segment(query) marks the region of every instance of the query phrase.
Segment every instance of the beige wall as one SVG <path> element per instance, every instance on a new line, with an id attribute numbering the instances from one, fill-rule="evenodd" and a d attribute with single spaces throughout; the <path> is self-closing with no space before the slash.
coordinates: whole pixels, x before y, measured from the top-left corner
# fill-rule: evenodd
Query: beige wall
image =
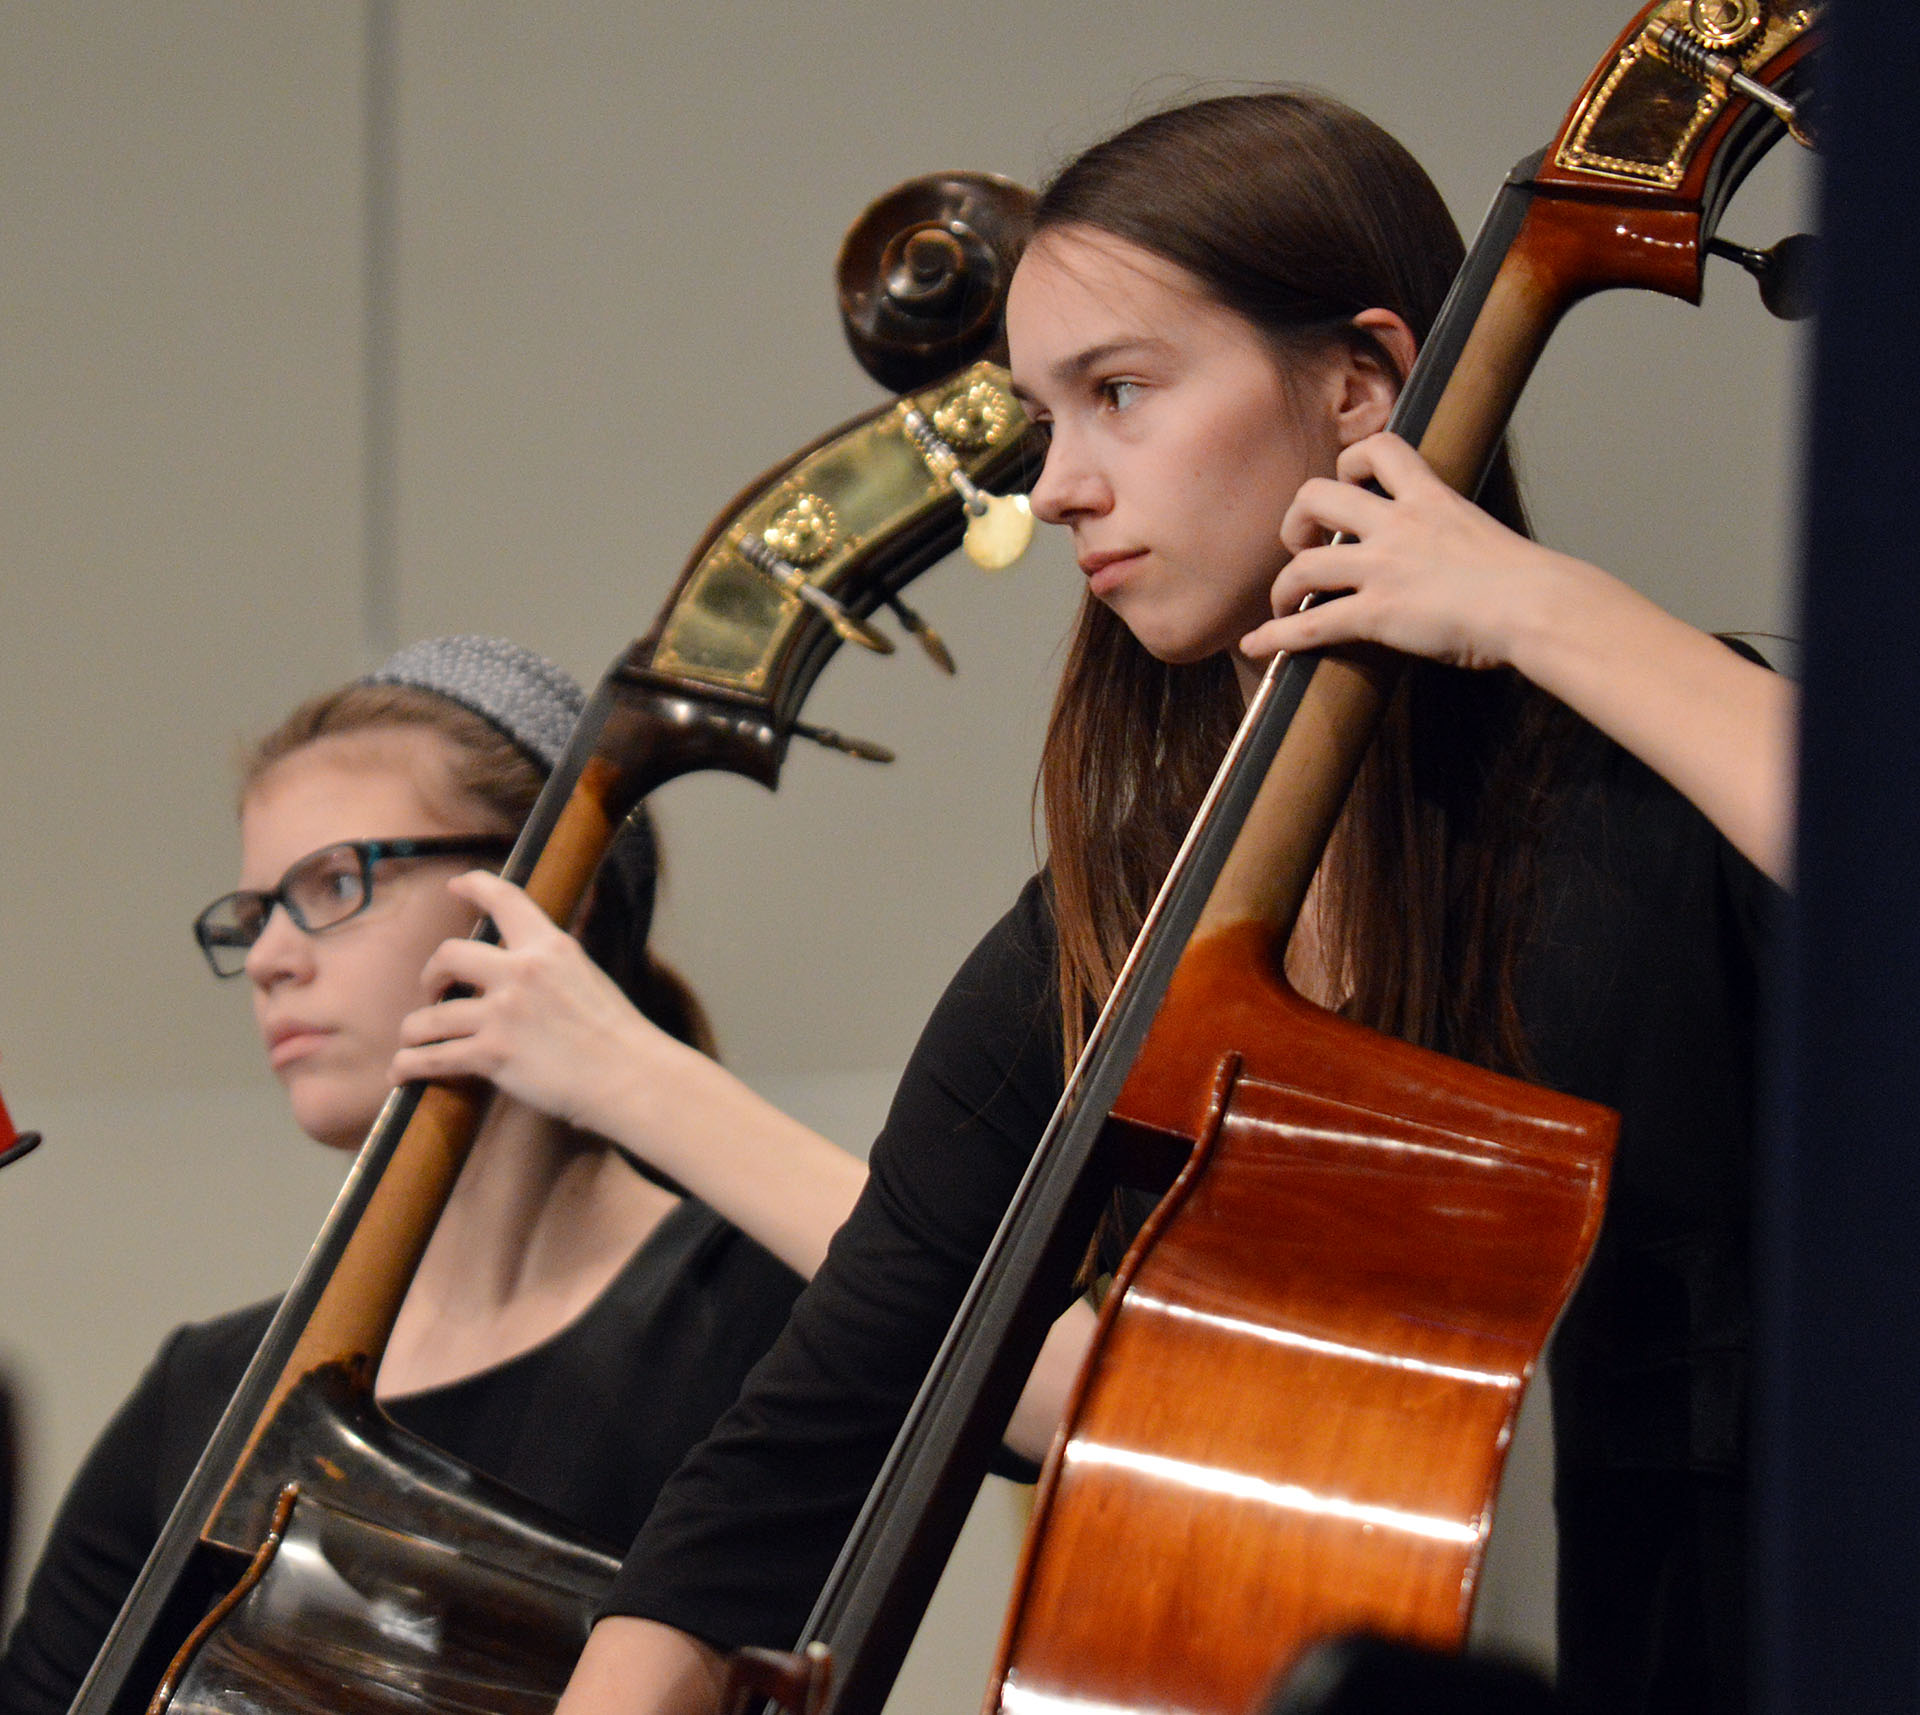
<path id="1" fill-rule="evenodd" d="M 47 1149 L 0 1182 L 0 1351 L 27 1390 L 29 1545 L 75 1458 L 166 1328 L 282 1284 L 325 1205 L 335 1169 L 292 1136 L 249 1034 L 244 997 L 207 979 L 184 925 L 232 874 L 229 751 L 296 697 L 361 669 L 392 640 L 367 626 L 367 10 L 342 3 L 0 4 L 0 803 L 0 1077 L 18 1119 L 48 1132 Z M 745 478 L 876 396 L 841 345 L 827 275 L 840 230 L 871 196 L 910 173 L 961 165 L 1030 179 L 1145 106 L 1249 78 L 1302 78 L 1355 99 L 1412 145 L 1470 226 L 1508 165 L 1539 142 L 1626 12 L 1620 1 L 1232 0 L 1206 7 L 859 0 L 837 6 L 400 3 L 393 34 L 395 212 L 390 560 L 372 559 L 398 637 L 474 629 L 521 638 L 591 679 L 647 621 L 707 518 Z M 777 800 L 733 778 L 679 783 L 662 802 L 674 864 L 662 940 L 712 1001 L 732 1063 L 857 1146 L 940 983 L 1029 868 L 1028 793 L 1040 718 L 1076 579 L 1057 543 L 995 580 L 957 562 L 928 575 L 917 598 L 955 645 L 963 676 L 943 682 L 913 655 L 837 662 L 816 693 L 815 717 L 898 748 L 893 770 L 797 753 Z M 1795 344 L 1730 268 L 1715 266 L 1707 309 L 1629 300 L 1583 308 L 1552 349 L 1522 415 L 1523 455 L 1541 528 L 1716 628 L 1785 629 Z M 1523 1638 L 1545 1628 L 1537 1490 L 1517 1509 L 1520 1570 L 1495 1596 Z M 1801 168 L 1768 165 L 1727 227 L 1764 244 L 1794 224 Z M 937 1664 L 935 1704 L 966 1707 L 965 1673 Z"/>

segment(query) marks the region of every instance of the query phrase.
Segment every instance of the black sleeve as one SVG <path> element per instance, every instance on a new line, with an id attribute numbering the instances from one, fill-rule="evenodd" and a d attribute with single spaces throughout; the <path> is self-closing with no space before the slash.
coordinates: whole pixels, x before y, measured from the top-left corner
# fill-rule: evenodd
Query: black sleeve
<path id="1" fill-rule="evenodd" d="M 262 1306 L 210 1323 L 175 1331 L 99 1437 L 67 1491 L 25 1594 L 23 1609 L 0 1656 L 0 1711 L 7 1715 L 64 1715 L 155 1542 L 266 1325 L 272 1306 Z"/>
<path id="2" fill-rule="evenodd" d="M 1622 1118 L 1604 1220 L 1594 1251 L 1551 1347 L 1557 1469 L 1697 1469 L 1736 1475 L 1744 1468 L 1751 1316 L 1751 1151 L 1761 1035 L 1760 980 L 1780 891 L 1731 847 L 1680 793 L 1617 747 L 1596 741 L 1591 759 L 1565 790 L 1560 822 L 1545 854 L 1545 912 L 1522 960 L 1521 1000 L 1541 1081 L 1615 1108 Z"/>
<path id="3" fill-rule="evenodd" d="M 753 1371 L 740 1399 L 671 1480 L 631 1552 L 609 1599 L 608 1611 L 657 1619 L 725 1648 L 749 1643 L 785 1646 L 795 1640 L 1051 1113 L 1063 1086 L 1050 928 L 1041 885 L 1035 881 L 976 949 L 949 987 L 921 1036 L 872 1155 L 870 1181 L 775 1348 Z"/>

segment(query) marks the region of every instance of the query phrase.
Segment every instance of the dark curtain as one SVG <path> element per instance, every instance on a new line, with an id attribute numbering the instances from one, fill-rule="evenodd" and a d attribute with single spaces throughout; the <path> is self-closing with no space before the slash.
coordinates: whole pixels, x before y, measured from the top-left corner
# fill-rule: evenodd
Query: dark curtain
<path id="1" fill-rule="evenodd" d="M 1797 897 L 1783 955 L 1772 1128 L 1762 1156 L 1759 1262 L 1763 1284 L 1763 1367 L 1757 1513 L 1757 1706 L 1771 1715 L 1920 1710 L 1920 1088 L 1920 420 L 1920 150 L 1920 5 L 1914 0 L 1831 0 L 1830 39 L 1821 76 L 1824 259 L 1813 373 L 1804 519 L 1805 704 Z"/>

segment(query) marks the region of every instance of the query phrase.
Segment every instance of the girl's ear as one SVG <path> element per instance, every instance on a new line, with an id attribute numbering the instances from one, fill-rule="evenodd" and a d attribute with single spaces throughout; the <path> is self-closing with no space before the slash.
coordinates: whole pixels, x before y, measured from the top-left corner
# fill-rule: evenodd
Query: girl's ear
<path id="1" fill-rule="evenodd" d="M 1366 334 L 1393 360 L 1391 369 L 1365 341 L 1353 342 L 1339 365 L 1334 410 L 1334 426 L 1341 449 L 1350 446 L 1385 427 L 1402 384 L 1417 355 L 1417 341 L 1407 323 L 1397 313 L 1381 308 L 1370 308 L 1353 317 L 1352 326 Z"/>

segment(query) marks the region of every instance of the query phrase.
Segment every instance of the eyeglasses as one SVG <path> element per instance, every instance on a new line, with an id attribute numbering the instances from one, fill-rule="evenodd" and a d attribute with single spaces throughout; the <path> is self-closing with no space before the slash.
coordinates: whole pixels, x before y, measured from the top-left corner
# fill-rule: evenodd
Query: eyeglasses
<path id="1" fill-rule="evenodd" d="M 374 865 L 390 859 L 504 855 L 514 842 L 500 836 L 445 836 L 339 842 L 319 849 L 292 864 L 272 891 L 238 890 L 213 901 L 194 921 L 194 935 L 215 975 L 224 979 L 242 973 L 248 951 L 262 935 L 276 905 L 283 906 L 294 925 L 308 934 L 318 934 L 353 918 L 373 902 Z"/>

